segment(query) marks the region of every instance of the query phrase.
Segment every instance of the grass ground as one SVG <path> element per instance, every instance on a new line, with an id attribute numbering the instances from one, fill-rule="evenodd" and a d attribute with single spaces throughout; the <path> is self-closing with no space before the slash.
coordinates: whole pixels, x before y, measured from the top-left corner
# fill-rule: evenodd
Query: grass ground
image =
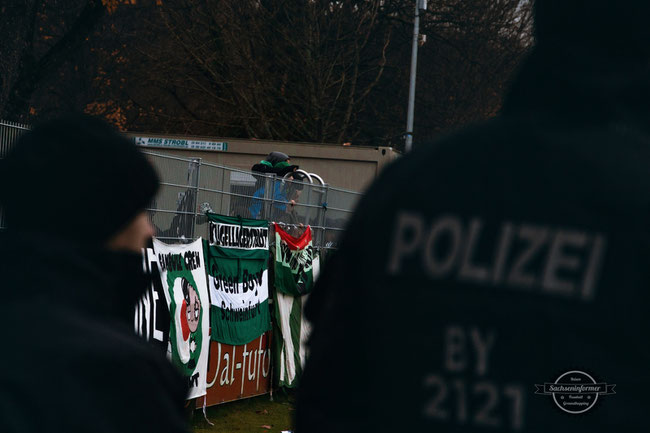
<path id="1" fill-rule="evenodd" d="M 236 432 L 247 433 L 279 433 L 286 430 L 292 430 L 292 419 L 294 407 L 294 395 L 281 390 L 273 393 L 273 401 L 270 401 L 269 395 L 265 395 L 224 404 L 207 408 L 207 417 L 215 426 L 210 426 L 204 418 L 201 410 L 197 410 L 193 416 L 192 425 L 194 433 L 211 433 L 215 432 L 226 433 Z"/>

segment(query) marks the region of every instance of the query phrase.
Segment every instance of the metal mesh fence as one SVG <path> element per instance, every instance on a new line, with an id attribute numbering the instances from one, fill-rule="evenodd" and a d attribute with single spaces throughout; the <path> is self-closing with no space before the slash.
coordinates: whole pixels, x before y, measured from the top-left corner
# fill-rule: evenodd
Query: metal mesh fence
<path id="1" fill-rule="evenodd" d="M 0 158 L 4 158 L 13 142 L 23 133 L 30 128 L 26 125 L 20 124 L 18 123 L 0 120 Z"/>
<path id="2" fill-rule="evenodd" d="M 158 238 L 170 241 L 190 241 L 199 237 L 208 238 L 208 226 L 204 212 L 209 211 L 225 215 L 261 219 L 284 224 L 290 227 L 311 226 L 314 233 L 314 246 L 326 248 L 336 248 L 339 237 L 361 194 L 316 183 L 301 182 L 203 162 L 199 159 L 182 158 L 150 152 L 144 152 L 156 169 L 161 179 L 160 190 L 148 210 Z M 28 126 L 0 120 L 0 158 L 4 157 L 12 144 L 23 132 L 29 130 Z M 4 227 L 2 212 L 0 207 L 0 230 Z"/>
<path id="3" fill-rule="evenodd" d="M 206 211 L 226 215 L 268 220 L 297 228 L 308 225 L 314 230 L 314 246 L 325 248 L 336 248 L 339 237 L 361 194 L 324 185 L 301 182 L 203 162 L 197 159 L 181 158 L 149 152 L 144 152 L 156 168 L 161 178 L 161 188 L 149 210 L 158 238 L 186 242 L 199 237 L 208 238 L 208 226 L 205 215 Z"/>
<path id="4" fill-rule="evenodd" d="M 17 138 L 30 128 L 26 125 L 2 120 L 0 120 L 0 159 L 4 158 L 12 145 Z M 5 226 L 2 209 L 0 206 L 0 231 Z"/>

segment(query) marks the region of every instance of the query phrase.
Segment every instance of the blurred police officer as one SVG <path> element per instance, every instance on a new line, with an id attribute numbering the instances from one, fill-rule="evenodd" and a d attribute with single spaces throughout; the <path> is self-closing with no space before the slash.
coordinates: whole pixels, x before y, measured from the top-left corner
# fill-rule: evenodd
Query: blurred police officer
<path id="1" fill-rule="evenodd" d="M 314 324 L 310 355 L 301 386 L 297 415 L 297 432 L 619 432 L 649 431 L 650 381 L 650 188 L 650 2 L 626 0 L 540 0 L 536 2 L 536 44 L 515 80 L 501 116 L 430 145 L 422 145 L 386 170 L 364 198 L 350 224 L 339 251 L 326 268 L 307 308 L 307 316 Z"/>
<path id="2" fill-rule="evenodd" d="M 151 237 L 153 230 L 144 210 L 158 189 L 158 178 L 152 166 L 131 142 L 97 119 L 71 116 L 41 124 L 20 138 L 6 160 L 0 161 L 0 202 L 6 217 L 6 232 L 0 232 L 0 286 L 3 312 L 0 316 L 3 347 L 0 363 L 0 432 L 187 432 L 183 411 L 186 389 L 182 379 L 164 357 L 133 334 L 133 307 L 147 287 L 140 251 Z"/>

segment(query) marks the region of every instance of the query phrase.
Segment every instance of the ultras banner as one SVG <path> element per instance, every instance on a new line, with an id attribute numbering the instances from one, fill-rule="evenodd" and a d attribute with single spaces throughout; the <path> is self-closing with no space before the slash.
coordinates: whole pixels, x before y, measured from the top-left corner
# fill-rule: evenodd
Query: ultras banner
<path id="1" fill-rule="evenodd" d="M 209 298 L 206 281 L 203 253 L 203 242 L 201 238 L 189 244 L 169 245 L 154 238 L 154 249 L 159 263 L 162 283 L 171 318 L 171 324 L 169 334 L 172 362 L 179 367 L 187 379 L 189 387 L 188 399 L 204 396 L 206 392 L 206 380 L 209 345 Z"/>
<path id="2" fill-rule="evenodd" d="M 301 236 L 296 238 L 287 233 L 277 224 L 275 224 L 275 255 L 274 272 L 275 276 L 274 281 L 275 289 L 285 294 L 296 296 L 304 295 L 310 292 L 313 286 L 314 281 L 313 272 L 313 263 L 314 251 L 312 245 L 312 228 L 308 226 Z"/>
<path id="3" fill-rule="evenodd" d="M 211 319 L 212 339 L 221 343 L 237 346 L 251 342 L 271 328 L 268 301 L 268 221 L 223 216 L 214 214 L 208 214 L 210 239 L 205 245 L 207 262 L 208 278 L 211 300 Z"/>
<path id="4" fill-rule="evenodd" d="M 163 354 L 167 352 L 169 339 L 170 319 L 168 305 L 160 276 L 160 270 L 157 258 L 152 248 L 143 248 L 143 264 L 145 272 L 151 276 L 151 281 L 150 285 L 136 305 L 134 323 L 136 333 L 147 340 Z"/>
<path id="5" fill-rule="evenodd" d="M 279 386 L 292 388 L 298 385 L 307 354 L 306 343 L 310 333 L 311 327 L 304 317 L 304 306 L 316 280 L 319 269 L 319 258 L 312 246 L 312 230 L 308 226 L 300 237 L 292 237 L 276 224 L 274 228 L 276 241 L 274 267 L 275 279 L 274 303 L 275 331 L 277 336 L 274 341 L 275 363 L 275 375 Z"/>
<path id="6" fill-rule="evenodd" d="M 275 335 L 274 340 L 275 364 L 275 375 L 279 386 L 293 388 L 297 386 L 308 354 L 307 343 L 311 330 L 311 326 L 304 316 L 304 307 L 310 295 L 295 296 L 284 294 L 276 289 L 274 296 Z M 319 259 L 317 255 L 313 259 L 313 274 L 314 280 L 318 277 L 319 267 Z"/>

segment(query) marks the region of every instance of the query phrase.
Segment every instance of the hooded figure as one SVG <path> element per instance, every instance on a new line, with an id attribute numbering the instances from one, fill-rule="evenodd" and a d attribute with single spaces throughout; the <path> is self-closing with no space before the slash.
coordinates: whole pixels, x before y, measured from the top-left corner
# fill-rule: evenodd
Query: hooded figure
<path id="1" fill-rule="evenodd" d="M 153 168 L 133 143 L 99 120 L 82 116 L 71 116 L 41 124 L 20 138 L 0 168 L 0 202 L 6 218 L 6 231 L 0 233 L 0 267 L 3 313 L 1 317 L 4 350 L 0 362 L 0 431 L 5 432 L 186 432 L 187 428 L 183 413 L 186 391 L 185 382 L 165 358 L 134 333 L 133 318 L 134 306 L 147 287 L 140 250 L 153 233 L 144 209 L 153 198 L 158 186 L 158 178 Z"/>
<path id="2" fill-rule="evenodd" d="M 505 101 L 503 114 L 487 122 L 472 126 L 436 143 L 419 143 L 414 151 L 387 168 L 361 200 L 333 257 L 329 259 L 306 305 L 305 316 L 313 325 L 309 355 L 299 387 L 295 432 L 559 432 L 650 432 L 650 388 L 648 340 L 650 336 L 650 108 L 650 2 L 626 0 L 536 0 L 537 44 L 522 66 Z"/>

